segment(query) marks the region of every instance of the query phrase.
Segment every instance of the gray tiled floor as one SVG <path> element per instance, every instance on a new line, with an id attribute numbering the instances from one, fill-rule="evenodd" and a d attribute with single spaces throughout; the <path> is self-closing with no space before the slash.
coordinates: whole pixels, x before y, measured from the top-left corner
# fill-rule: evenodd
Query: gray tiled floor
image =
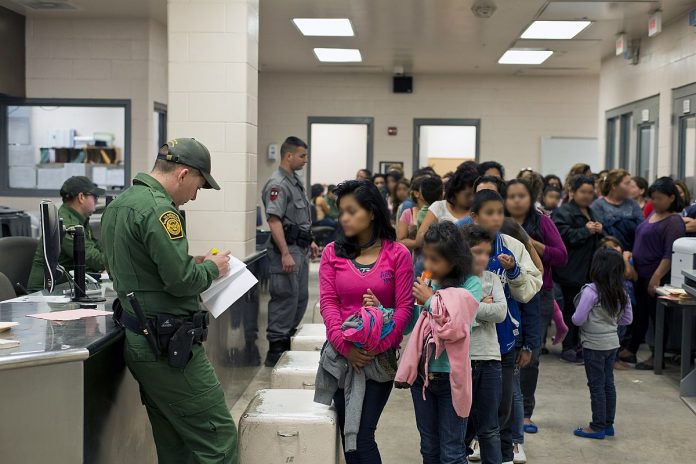
<path id="1" fill-rule="evenodd" d="M 537 397 L 537 407 L 534 418 L 539 427 L 539 434 L 527 435 L 525 446 L 529 464 L 556 464 L 564 462 L 583 463 L 645 463 L 686 464 L 696 462 L 696 417 L 679 398 L 675 367 L 671 367 L 666 376 L 655 376 L 652 372 L 628 371 L 616 372 L 616 382 L 618 394 L 617 437 L 601 441 L 578 439 L 571 434 L 573 429 L 589 421 L 591 413 L 584 369 L 580 366 L 567 365 L 558 360 L 557 352 L 543 357 Z M 380 422 L 377 437 L 384 464 L 420 463 L 419 440 L 409 391 L 394 390 Z M 238 420 L 256 389 L 269 387 L 270 369 L 261 368 L 245 394 L 232 409 L 233 415 Z M 310 280 L 310 306 L 305 320 L 310 321 L 312 308 L 318 297 L 317 274 L 318 265 L 313 264 Z M 265 318 L 265 306 L 261 307 L 261 319 Z M 262 354 L 265 348 L 261 339 Z"/>

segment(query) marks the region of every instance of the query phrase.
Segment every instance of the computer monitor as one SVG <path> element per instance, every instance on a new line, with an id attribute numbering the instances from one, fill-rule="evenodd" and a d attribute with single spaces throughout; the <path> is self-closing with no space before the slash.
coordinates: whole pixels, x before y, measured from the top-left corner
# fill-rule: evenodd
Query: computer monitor
<path id="1" fill-rule="evenodd" d="M 53 292 L 56 284 L 59 280 L 59 258 L 61 250 L 62 230 L 63 229 L 60 218 L 58 216 L 58 210 L 52 202 L 44 199 L 40 204 L 41 242 L 43 248 L 44 266 L 44 289 L 49 292 Z"/>

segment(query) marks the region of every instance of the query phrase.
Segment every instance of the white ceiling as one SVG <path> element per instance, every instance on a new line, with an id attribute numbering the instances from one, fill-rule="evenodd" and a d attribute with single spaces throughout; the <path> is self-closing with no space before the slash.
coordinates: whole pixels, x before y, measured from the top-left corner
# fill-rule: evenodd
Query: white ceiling
<path id="1" fill-rule="evenodd" d="M 0 0 L 0 5 L 27 16 L 38 17 L 85 18 L 105 17 L 132 18 L 152 18 L 166 24 L 166 10 L 167 0 L 45 0 L 44 3 L 65 4 L 75 9 L 57 10 L 38 10 L 24 5 L 28 3 L 42 3 L 42 0 Z"/>
<path id="2" fill-rule="evenodd" d="M 471 11 L 472 0 L 260 0 L 260 67 L 261 71 L 393 72 L 395 66 L 403 66 L 406 73 L 458 73 L 550 75 L 557 74 L 597 74 L 602 57 L 613 53 L 616 35 L 624 30 L 630 38 L 647 39 L 647 17 L 659 7 L 663 12 L 663 26 L 696 5 L 694 0 L 581 1 L 555 0 L 494 0 L 497 10 L 491 19 L 477 19 Z M 39 11 L 20 6 L 25 0 L 0 0 L 0 5 L 30 16 L 47 17 L 91 17 L 152 18 L 166 24 L 166 0 L 52 0 L 76 6 L 76 10 L 58 11 Z M 594 22 L 573 40 L 563 41 L 519 40 L 521 34 L 534 19 L 555 20 L 588 19 Z M 294 17 L 348 17 L 356 30 L 356 37 L 341 38 L 303 37 L 291 22 Z M 541 66 L 498 65 L 497 60 L 510 47 L 552 49 L 555 54 Z M 311 50 L 316 47 L 360 48 L 364 62 L 359 64 L 320 64 Z"/>
<path id="3" fill-rule="evenodd" d="M 471 11 L 473 0 L 311 0 L 260 0 L 260 69 L 278 71 L 337 71 L 392 72 L 395 66 L 403 66 L 407 73 L 564 74 L 594 74 L 598 72 L 602 56 L 613 53 L 616 35 L 623 30 L 630 36 L 647 38 L 648 15 L 660 7 L 663 12 L 663 25 L 690 8 L 696 8 L 696 2 L 684 0 L 597 1 L 495 0 L 497 10 L 491 19 L 477 19 Z M 595 22 L 573 40 L 560 41 L 519 40 L 519 36 L 534 19 L 556 20 L 589 19 Z M 356 31 L 356 37 L 342 38 L 303 37 L 290 21 L 295 17 L 350 17 Z M 497 60 L 511 46 L 523 48 L 541 48 L 554 50 L 554 55 L 541 66 L 498 65 Z M 337 47 L 360 48 L 364 63 L 351 65 L 320 64 L 312 54 L 313 47 Z"/>

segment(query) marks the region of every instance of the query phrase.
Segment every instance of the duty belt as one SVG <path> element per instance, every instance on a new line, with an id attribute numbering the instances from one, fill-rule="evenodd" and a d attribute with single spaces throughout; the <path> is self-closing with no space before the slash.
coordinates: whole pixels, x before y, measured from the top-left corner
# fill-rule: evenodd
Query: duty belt
<path id="1" fill-rule="evenodd" d="M 193 343 L 200 344 L 207 340 L 208 331 L 209 313 L 201 311 L 194 313 L 191 318 L 179 318 L 171 314 L 159 313 L 146 319 L 146 327 L 143 327 L 138 318 L 125 311 L 117 299 L 114 303 L 114 323 L 139 335 L 154 336 L 156 346 L 153 350 L 155 355 L 167 355 L 171 366 L 178 368 L 185 367 L 191 356 L 191 351 Z"/>

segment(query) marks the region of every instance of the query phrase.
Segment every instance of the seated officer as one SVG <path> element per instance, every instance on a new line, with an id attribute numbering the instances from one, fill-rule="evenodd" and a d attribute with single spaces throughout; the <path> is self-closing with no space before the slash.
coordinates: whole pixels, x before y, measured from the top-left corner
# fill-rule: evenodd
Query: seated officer
<path id="1" fill-rule="evenodd" d="M 105 261 L 104 254 L 98 242 L 94 239 L 89 223 L 89 217 L 95 212 L 98 197 L 106 193 L 86 176 L 73 176 L 65 181 L 60 191 L 63 202 L 58 211 L 58 216 L 63 219 L 63 224 L 66 229 L 76 225 L 83 225 L 85 234 L 85 261 L 87 272 L 101 273 L 105 268 Z M 28 290 L 33 292 L 43 289 L 44 283 L 44 263 L 43 248 L 39 242 L 33 261 L 31 273 L 28 282 Z M 69 271 L 74 269 L 73 258 L 73 237 L 67 233 L 63 238 L 59 260 L 59 264 Z"/>

